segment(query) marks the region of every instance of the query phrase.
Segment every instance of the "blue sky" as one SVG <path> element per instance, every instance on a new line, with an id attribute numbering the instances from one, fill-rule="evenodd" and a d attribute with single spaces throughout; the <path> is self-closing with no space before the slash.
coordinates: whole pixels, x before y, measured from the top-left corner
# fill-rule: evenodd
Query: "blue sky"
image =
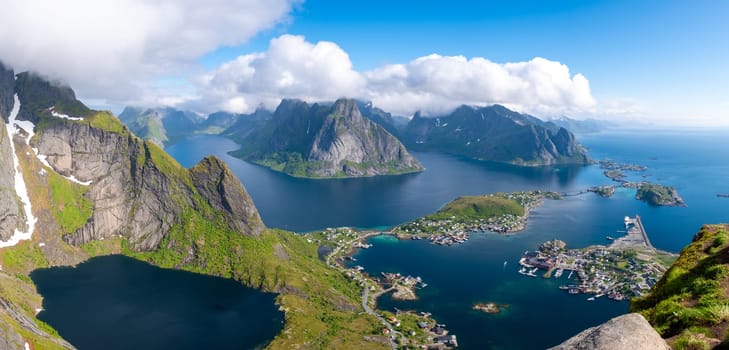
<path id="1" fill-rule="evenodd" d="M 34 70 L 69 83 L 83 100 L 95 107 L 118 111 L 125 105 L 155 106 L 163 105 L 209 112 L 221 109 L 248 113 L 260 105 L 272 108 L 283 98 L 299 98 L 312 101 L 329 100 L 344 96 L 366 99 L 393 113 L 408 115 L 418 110 L 434 116 L 460 104 L 500 104 L 542 117 L 566 115 L 578 118 L 593 117 L 628 121 L 638 120 L 687 125 L 729 125 L 729 68 L 729 1 L 713 0 L 683 1 L 628 0 L 580 1 L 398 1 L 262 0 L 180 0 L 164 3 L 157 0 L 117 0 L 108 3 L 95 0 L 8 0 L 0 16 L 0 59 L 19 70 Z"/>
<path id="2" fill-rule="evenodd" d="M 566 64 L 573 73 L 583 73 L 589 80 L 593 94 L 597 99 L 639 104 L 651 117 L 660 118 L 662 114 L 680 118 L 697 115 L 706 118 L 722 118 L 729 105 L 726 98 L 729 88 L 729 2 L 723 1 L 462 1 L 379 1 L 353 2 L 310 0 L 298 6 L 292 13 L 290 22 L 259 34 L 245 45 L 233 48 L 223 48 L 203 57 L 200 62 L 207 67 L 213 67 L 246 52 L 265 50 L 270 39 L 285 33 L 304 35 L 309 42 L 333 41 L 348 53 L 356 69 L 368 70 L 384 64 L 405 62 L 429 54 L 479 56 L 497 62 L 526 61 L 538 56 Z"/>

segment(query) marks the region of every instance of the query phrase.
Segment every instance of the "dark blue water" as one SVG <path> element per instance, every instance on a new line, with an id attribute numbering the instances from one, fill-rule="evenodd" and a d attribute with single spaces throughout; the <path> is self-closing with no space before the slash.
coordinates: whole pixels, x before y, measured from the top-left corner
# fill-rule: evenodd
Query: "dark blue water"
<path id="1" fill-rule="evenodd" d="M 274 303 L 275 295 L 247 288 L 235 281 L 176 270 L 163 269 L 123 256 L 96 257 L 75 267 L 58 267 L 33 271 L 31 277 L 44 298 L 42 311 L 37 318 L 51 324 L 61 336 L 80 349 L 239 349 L 262 348 L 282 329 L 283 315 Z"/>
<path id="2" fill-rule="evenodd" d="M 555 287 L 563 281 L 524 277 L 516 273 L 516 263 L 522 251 L 535 248 L 543 241 L 556 238 L 565 240 L 571 248 L 606 242 L 605 237 L 621 229 L 623 216 L 640 214 L 653 243 L 658 248 L 676 252 L 687 244 L 703 223 L 729 222 L 729 199 L 715 197 L 717 193 L 729 193 L 729 146 L 724 145 L 728 131 L 621 131 L 583 136 L 579 139 L 589 148 L 594 159 L 608 158 L 649 166 L 647 173 L 630 175 L 632 180 L 645 180 L 675 186 L 688 204 L 687 208 L 653 207 L 634 199 L 634 190 L 620 189 L 609 200 L 590 194 L 549 202 L 533 211 L 526 231 L 509 237 L 492 234 L 476 234 L 466 244 L 450 248 L 434 246 L 422 241 L 400 241 L 379 237 L 373 239 L 374 247 L 356 254 L 358 261 L 372 276 L 387 271 L 421 276 L 429 286 L 420 292 L 420 300 L 413 302 L 394 302 L 384 295 L 379 302 L 383 309 L 416 309 L 430 312 L 458 336 L 462 349 L 535 349 L 554 345 L 579 331 L 627 311 L 627 304 L 604 299 L 588 303 L 583 296 L 568 296 Z M 236 144 L 219 136 L 197 136 L 167 149 L 184 166 L 191 166 L 207 154 L 215 154 L 227 161 L 251 194 L 266 225 L 301 231 L 337 226 L 375 227 L 395 225 L 436 210 L 446 202 L 462 195 L 533 189 L 573 192 L 594 185 L 611 184 L 598 166 L 524 168 L 475 161 L 434 153 L 414 153 L 427 169 L 424 173 L 399 176 L 336 180 L 297 179 L 229 157 L 226 152 L 237 148 Z M 505 313 L 497 315 L 487 315 L 470 310 L 473 303 L 488 301 L 511 304 Z"/>

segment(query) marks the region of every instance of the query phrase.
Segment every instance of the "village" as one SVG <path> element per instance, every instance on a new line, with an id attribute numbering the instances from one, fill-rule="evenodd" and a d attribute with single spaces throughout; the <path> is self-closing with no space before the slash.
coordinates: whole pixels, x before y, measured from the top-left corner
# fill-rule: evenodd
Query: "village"
<path id="1" fill-rule="evenodd" d="M 521 191 L 523 192 L 503 193 L 497 194 L 501 198 L 514 201 L 523 208 L 523 215 L 518 215 L 511 213 L 503 213 L 492 215 L 484 215 L 483 217 L 463 216 L 455 214 L 443 219 L 438 215 L 429 215 L 396 227 L 391 232 L 401 239 L 410 239 L 415 240 L 428 239 L 432 244 L 449 246 L 466 242 L 469 238 L 470 233 L 477 232 L 491 232 L 505 234 L 517 232 L 524 229 L 531 209 L 542 204 L 545 198 L 554 199 L 559 199 L 561 195 L 553 192 L 535 191 Z"/>
<path id="2" fill-rule="evenodd" d="M 614 300 L 620 301 L 643 295 L 662 277 L 670 263 L 675 259 L 675 255 L 657 250 L 652 247 L 639 216 L 633 218 L 625 217 L 626 235 L 620 238 L 606 237 L 606 239 L 614 241 L 608 246 L 598 245 L 580 249 L 566 249 L 566 243 L 559 240 L 548 241 L 540 245 L 538 251 L 526 251 L 520 259 L 520 273 L 531 277 L 537 277 L 539 272 L 543 278 L 561 278 L 566 272 L 568 282 L 558 287 L 571 294 L 590 294 L 589 301 L 605 296 Z"/>
<path id="3" fill-rule="evenodd" d="M 356 249 L 369 249 L 371 245 L 363 242 L 370 237 L 387 233 L 378 231 L 359 231 L 349 228 L 341 228 L 329 228 L 323 231 L 305 234 L 308 243 L 315 244 L 328 248 L 324 251 L 320 250 L 319 258 L 325 261 L 328 266 L 344 273 L 347 277 L 356 282 L 362 287 L 362 305 L 365 311 L 378 319 L 383 326 L 380 331 L 381 335 L 386 338 L 393 348 L 446 350 L 458 347 L 458 343 L 456 335 L 450 333 L 444 324 L 439 324 L 432 318 L 431 313 L 399 310 L 391 311 L 375 309 L 376 301 L 380 296 L 392 292 L 392 298 L 402 300 L 417 300 L 416 290 L 427 287 L 427 283 L 417 276 L 404 276 L 399 273 L 382 272 L 380 276 L 370 276 L 365 272 L 363 267 L 358 265 L 347 267 L 347 262 L 356 262 L 352 255 Z"/>

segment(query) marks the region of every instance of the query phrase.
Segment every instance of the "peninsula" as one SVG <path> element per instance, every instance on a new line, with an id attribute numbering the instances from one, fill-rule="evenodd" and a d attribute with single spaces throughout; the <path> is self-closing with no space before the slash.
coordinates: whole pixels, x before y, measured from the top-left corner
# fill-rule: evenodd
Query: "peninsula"
<path id="1" fill-rule="evenodd" d="M 514 233 L 524 229 L 531 209 L 542 204 L 545 199 L 560 199 L 561 195 L 555 192 L 535 191 L 525 191 L 521 192 L 504 193 L 476 196 L 462 196 L 446 204 L 437 212 L 395 227 L 389 231 L 401 239 L 429 239 L 432 243 L 440 245 L 451 245 L 465 242 L 469 237 L 469 232 L 489 231 L 504 234 Z"/>

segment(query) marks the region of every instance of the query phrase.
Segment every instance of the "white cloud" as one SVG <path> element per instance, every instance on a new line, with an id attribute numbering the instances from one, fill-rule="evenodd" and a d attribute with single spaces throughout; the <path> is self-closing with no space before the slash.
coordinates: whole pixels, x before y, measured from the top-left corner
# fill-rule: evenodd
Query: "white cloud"
<path id="1" fill-rule="evenodd" d="M 204 79 L 200 90 L 205 92 L 202 99 L 215 108 L 232 109 L 237 112 L 249 112 L 260 104 L 273 108 L 284 98 L 299 98 L 310 101 L 331 100 L 345 96 L 372 100 L 376 106 L 397 114 L 408 115 L 416 111 L 432 114 L 446 113 L 461 104 L 484 105 L 499 103 L 521 111 L 546 114 L 573 113 L 593 109 L 597 103 L 591 94 L 588 80 L 581 74 L 572 75 L 566 65 L 539 57 L 526 62 L 498 64 L 481 57 L 468 59 L 462 56 L 449 56 L 431 55 L 417 58 L 407 63 L 386 65 L 367 72 L 356 72 L 347 53 L 333 42 L 308 43 L 302 36 L 284 35 L 271 41 L 269 49 L 265 52 L 244 55 L 223 65 Z"/>
<path id="2" fill-rule="evenodd" d="M 214 106 L 240 112 L 250 111 L 261 104 L 273 109 L 283 98 L 298 98 L 309 101 L 327 100 L 347 96 L 360 97 L 366 83 L 362 75 L 354 70 L 348 54 L 334 43 L 322 41 L 315 44 L 307 42 L 300 36 L 284 35 L 271 41 L 269 49 L 265 52 L 244 55 L 219 67 L 213 74 L 205 78 L 204 98 Z"/>
<path id="3" fill-rule="evenodd" d="M 591 94 L 588 80 L 581 74 L 571 75 L 566 65 L 538 57 L 526 62 L 499 64 L 480 57 L 468 59 L 462 56 L 442 56 L 434 54 L 416 59 L 406 64 L 388 65 L 374 70 L 365 74 L 369 82 L 369 94 L 374 102 L 385 109 L 404 114 L 417 110 L 422 110 L 430 114 L 442 112 L 462 104 L 484 105 L 497 103 L 511 106 L 521 110 L 555 113 L 559 111 L 592 108 L 596 103 Z"/>
<path id="4" fill-rule="evenodd" d="M 65 0 L 8 0 L 3 2 L 0 14 L 0 58 L 18 70 L 34 70 L 67 81 L 86 97 L 93 98 L 121 99 L 130 98 L 133 91 L 139 89 L 138 82 L 149 82 L 164 74 L 177 74 L 186 69 L 200 57 L 222 46 L 242 44 L 259 32 L 285 20 L 296 0 Z"/>

